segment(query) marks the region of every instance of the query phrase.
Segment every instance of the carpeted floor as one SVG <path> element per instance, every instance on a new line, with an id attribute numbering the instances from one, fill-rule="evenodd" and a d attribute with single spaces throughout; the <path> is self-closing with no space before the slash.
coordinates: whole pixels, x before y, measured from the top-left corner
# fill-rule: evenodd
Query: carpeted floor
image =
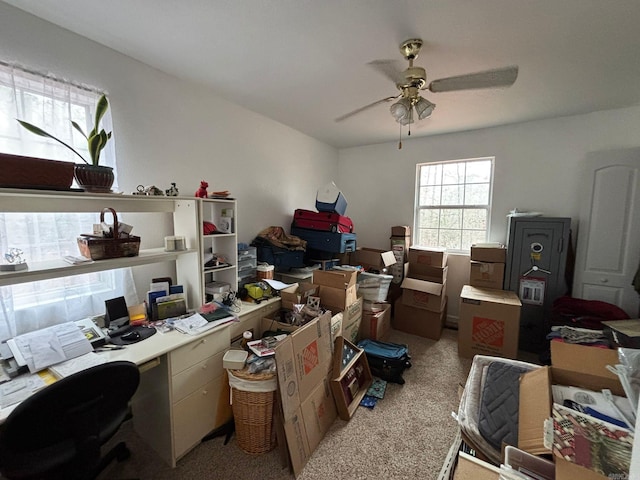
<path id="1" fill-rule="evenodd" d="M 471 364 L 470 360 L 459 358 L 457 354 L 457 331 L 446 329 L 438 342 L 393 330 L 389 341 L 408 344 L 413 366 L 404 373 L 406 383 L 401 385 L 389 383 L 384 396 L 372 410 L 360 406 L 350 421 L 336 420 L 300 475 L 297 480 L 317 480 L 331 478 L 355 480 L 360 479 L 436 479 L 457 431 L 457 425 L 450 412 L 457 411 L 458 399 L 458 385 L 464 383 Z M 294 478 L 287 468 L 282 466 L 277 450 L 258 456 L 247 455 L 238 448 L 234 436 L 226 446 L 222 436 L 201 444 L 179 461 L 175 470 L 169 467 L 137 436 L 128 421 L 112 441 L 126 440 L 132 451 L 132 457 L 125 462 L 112 464 L 101 476 L 101 480 L 133 479 L 148 480 L 199 479 L 254 479 L 269 480 Z"/>

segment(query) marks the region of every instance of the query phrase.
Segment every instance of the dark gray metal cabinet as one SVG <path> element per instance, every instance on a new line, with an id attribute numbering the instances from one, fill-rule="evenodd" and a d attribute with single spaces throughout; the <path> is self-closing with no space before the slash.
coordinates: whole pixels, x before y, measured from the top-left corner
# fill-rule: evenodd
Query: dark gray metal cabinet
<path id="1" fill-rule="evenodd" d="M 513 216 L 509 218 L 507 240 L 507 262 L 505 266 L 504 289 L 516 292 L 522 302 L 519 349 L 531 352 L 541 352 L 547 349 L 546 335 L 550 331 L 551 319 L 551 308 L 554 300 L 567 293 L 567 283 L 565 279 L 565 273 L 570 237 L 571 219 L 562 217 L 521 217 Z"/>

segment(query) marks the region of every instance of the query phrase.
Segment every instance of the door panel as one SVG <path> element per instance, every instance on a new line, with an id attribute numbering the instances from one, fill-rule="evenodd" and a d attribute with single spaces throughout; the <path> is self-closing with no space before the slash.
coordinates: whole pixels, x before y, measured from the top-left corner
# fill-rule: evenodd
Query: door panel
<path id="1" fill-rule="evenodd" d="M 582 227 L 578 237 L 576 271 L 573 296 L 589 300 L 599 300 L 614 304 L 626 311 L 632 317 L 638 315 L 639 298 L 631 283 L 640 261 L 640 186 L 640 148 L 620 151 L 596 152 L 587 157 L 585 167 L 584 188 L 580 223 Z"/>

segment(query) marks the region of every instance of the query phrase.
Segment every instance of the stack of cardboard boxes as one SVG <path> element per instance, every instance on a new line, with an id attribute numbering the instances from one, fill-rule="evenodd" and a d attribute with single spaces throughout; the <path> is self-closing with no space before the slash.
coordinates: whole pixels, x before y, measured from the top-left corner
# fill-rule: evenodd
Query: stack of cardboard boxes
<path id="1" fill-rule="evenodd" d="M 334 316 L 339 313 L 342 313 L 341 331 L 343 336 L 348 340 L 353 343 L 357 342 L 358 333 L 362 317 L 363 307 L 363 298 L 357 296 L 357 289 L 356 285 L 357 277 L 357 271 L 343 270 L 318 270 L 314 272 L 313 281 L 319 288 L 320 305 L 324 308 L 331 311 Z"/>
<path id="2" fill-rule="evenodd" d="M 503 289 L 506 255 L 506 248 L 502 245 L 487 246 L 483 245 L 472 245 L 470 259 L 470 276 L 469 285 L 482 288 Z"/>
<path id="3" fill-rule="evenodd" d="M 437 248 L 430 249 L 414 247 L 409 247 L 409 262 L 405 265 L 404 278 L 401 284 L 402 296 L 395 301 L 392 328 L 412 334 L 436 340 L 440 338 L 446 317 L 447 296 L 446 298 L 447 256 L 445 249 Z"/>
<path id="4" fill-rule="evenodd" d="M 473 245 L 471 249 L 471 268 L 469 285 L 463 286 L 460 296 L 460 305 L 458 331 L 458 351 L 460 356 L 470 358 L 477 354 L 503 357 L 516 359 L 518 351 L 520 310 L 521 302 L 514 292 L 502 290 L 506 256 L 506 248 L 501 245 Z"/>

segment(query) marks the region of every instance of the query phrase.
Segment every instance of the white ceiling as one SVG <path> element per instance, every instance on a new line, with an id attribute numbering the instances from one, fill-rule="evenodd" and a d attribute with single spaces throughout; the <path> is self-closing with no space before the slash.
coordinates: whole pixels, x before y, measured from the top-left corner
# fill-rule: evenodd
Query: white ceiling
<path id="1" fill-rule="evenodd" d="M 511 88 L 443 93 L 424 92 L 424 96 L 438 105 L 432 116 L 412 126 L 413 137 L 635 105 L 640 101 L 640 1 L 636 0 L 140 0 L 5 0 L 6 2 L 177 77 L 206 84 L 223 97 L 337 147 L 349 147 L 397 140 L 400 129 L 388 111 L 389 104 L 382 104 L 336 124 L 334 119 L 359 107 L 398 93 L 392 82 L 366 64 L 376 59 L 393 59 L 403 61 L 397 46 L 407 38 L 421 37 L 425 44 L 415 64 L 427 68 L 428 80 L 517 64 L 520 68 L 519 78 Z"/>

